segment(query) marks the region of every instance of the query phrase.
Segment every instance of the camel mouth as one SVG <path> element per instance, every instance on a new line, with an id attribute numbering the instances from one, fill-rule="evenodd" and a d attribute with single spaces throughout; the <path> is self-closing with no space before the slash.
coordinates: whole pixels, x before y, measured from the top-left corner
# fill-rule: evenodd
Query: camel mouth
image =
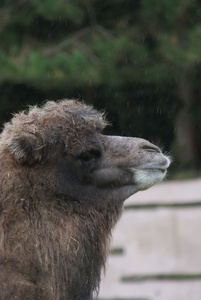
<path id="1" fill-rule="evenodd" d="M 154 172 L 160 172 L 165 173 L 167 170 L 168 169 L 163 167 L 160 167 L 156 168 L 146 168 L 142 169 L 142 170 Z"/>
<path id="2" fill-rule="evenodd" d="M 152 166 L 141 168 L 132 168 L 133 174 L 133 179 L 132 179 L 134 184 L 137 184 L 138 188 L 138 190 L 144 190 L 162 181 L 165 177 L 167 173 L 167 167 L 166 165 L 164 166 L 156 166 L 150 167 Z"/>
<path id="3" fill-rule="evenodd" d="M 140 172 L 144 174 L 147 173 L 145 174 L 149 174 L 149 176 L 158 176 L 158 175 L 163 177 L 164 178 L 167 172 L 167 168 L 157 167 L 159 168 L 153 167 L 155 168 L 148 167 L 150 168 L 131 168 L 132 172 L 134 173 L 138 172 L 136 173 Z"/>
<path id="4" fill-rule="evenodd" d="M 169 166 L 169 164 L 166 166 L 153 166 L 152 168 L 152 166 L 136 168 L 132 167 L 131 168 L 132 171 L 136 171 L 138 170 L 150 172 L 157 172 L 166 173 Z"/>
<path id="5" fill-rule="evenodd" d="M 170 165 L 171 161 L 171 160 L 168 156 L 164 156 L 164 159 L 162 163 L 158 163 L 157 165 L 157 163 L 152 165 L 145 166 L 141 168 L 142 170 L 153 171 L 165 173 Z"/>
<path id="6" fill-rule="evenodd" d="M 161 158 L 160 161 L 152 162 L 145 164 L 141 166 L 133 167 L 131 165 L 130 169 L 135 172 L 136 171 L 140 170 L 146 172 L 152 172 L 157 173 L 155 172 L 166 173 L 167 171 L 167 170 L 171 163 L 171 159 L 167 156 L 162 156 L 162 160 Z"/>

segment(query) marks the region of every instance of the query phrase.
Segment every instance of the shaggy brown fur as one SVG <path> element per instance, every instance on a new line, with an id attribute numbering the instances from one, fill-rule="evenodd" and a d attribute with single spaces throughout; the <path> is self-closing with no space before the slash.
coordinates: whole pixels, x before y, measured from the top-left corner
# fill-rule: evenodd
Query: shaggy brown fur
<path id="1" fill-rule="evenodd" d="M 73 100 L 69 101 L 64 100 L 59 102 L 48 101 L 42 108 L 34 107 L 29 110 L 16 115 L 5 127 L 0 137 L 0 295 L 0 300 L 10 300 L 14 299 L 25 300 L 88 300 L 93 298 L 93 293 L 98 290 L 101 269 L 104 265 L 108 251 L 108 241 L 112 228 L 121 213 L 123 200 L 141 188 L 137 188 L 133 178 L 135 171 L 128 170 L 128 164 L 134 143 L 145 145 L 145 140 L 132 141 L 132 146 L 126 145 L 131 142 L 125 138 L 122 149 L 118 150 L 116 145 L 109 147 L 116 140 L 111 137 L 105 137 L 99 133 L 106 125 L 103 115 L 92 108 Z M 167 159 L 160 154 L 160 163 L 167 166 Z M 146 160 L 147 165 L 153 158 L 154 153 L 148 154 L 153 156 Z M 126 160 L 127 169 L 123 168 Z M 138 157 L 143 158 L 142 152 Z"/>

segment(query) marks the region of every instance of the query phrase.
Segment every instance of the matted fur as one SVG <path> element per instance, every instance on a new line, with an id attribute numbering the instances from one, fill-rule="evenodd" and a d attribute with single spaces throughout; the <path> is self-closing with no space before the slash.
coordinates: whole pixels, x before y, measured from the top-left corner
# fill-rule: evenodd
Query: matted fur
<path id="1" fill-rule="evenodd" d="M 100 132 L 107 124 L 103 114 L 88 106 L 75 100 L 64 100 L 57 102 L 49 101 L 41 107 L 32 107 L 28 110 L 15 115 L 9 123 L 5 124 L 4 129 L 0 137 L 0 288 L 0 300 L 88 300 L 93 299 L 93 294 L 98 291 L 101 271 L 105 264 L 111 230 L 117 221 L 122 211 L 123 202 L 127 197 L 141 189 L 147 188 L 162 179 L 165 175 L 169 162 L 168 158 L 163 156 L 161 152 L 157 147 L 142 139 L 104 136 Z"/>
<path id="2" fill-rule="evenodd" d="M 92 293 L 98 289 L 101 268 L 104 264 L 108 250 L 108 240 L 111 229 L 119 214 L 119 208 L 113 207 L 105 207 L 98 211 L 87 203 L 81 205 L 73 199 L 65 200 L 63 195 L 55 192 L 59 187 L 54 185 L 54 174 L 47 179 L 42 170 L 46 162 L 52 159 L 54 149 L 62 145 L 67 153 L 73 152 L 82 136 L 103 129 L 107 123 L 104 119 L 102 114 L 89 107 L 74 100 L 57 102 L 49 101 L 41 108 L 35 107 L 14 116 L 10 123 L 6 124 L 0 140 L 0 174 L 1 178 L 0 195 L 0 265 L 0 296 L 1 300 L 21 299 L 76 300 L 92 299 Z M 9 146 L 11 153 L 15 151 L 17 146 L 13 143 L 9 144 L 10 139 L 17 139 L 22 136 L 34 138 L 35 154 L 28 153 L 29 157 L 25 157 L 25 153 L 17 152 L 19 162 L 13 159 L 7 149 Z M 41 162 L 39 166 L 34 164 L 34 160 Z M 47 182 L 50 190 L 42 182 Z"/>

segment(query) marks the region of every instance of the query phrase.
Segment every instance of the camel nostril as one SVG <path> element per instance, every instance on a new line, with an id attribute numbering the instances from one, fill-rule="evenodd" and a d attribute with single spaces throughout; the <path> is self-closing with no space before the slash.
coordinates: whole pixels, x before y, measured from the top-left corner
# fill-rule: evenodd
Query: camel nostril
<path id="1" fill-rule="evenodd" d="M 161 151 L 157 146 L 150 144 L 146 144 L 142 146 L 142 149 L 149 152 L 154 152 L 161 153 Z"/>

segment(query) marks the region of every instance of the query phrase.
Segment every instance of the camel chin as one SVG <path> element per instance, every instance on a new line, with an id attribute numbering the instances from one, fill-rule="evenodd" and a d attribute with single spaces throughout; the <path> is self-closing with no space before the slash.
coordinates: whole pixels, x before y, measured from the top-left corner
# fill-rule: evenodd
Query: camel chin
<path id="1" fill-rule="evenodd" d="M 161 167 L 160 163 L 158 166 L 154 165 L 155 166 L 146 168 L 139 169 L 131 168 L 133 172 L 133 183 L 138 186 L 139 190 L 145 190 L 154 185 L 162 181 L 165 177 L 167 173 L 167 168 L 169 167 L 170 163 L 170 159 L 166 156 L 164 156 L 164 159 L 166 159 L 166 164 L 163 164 Z"/>

